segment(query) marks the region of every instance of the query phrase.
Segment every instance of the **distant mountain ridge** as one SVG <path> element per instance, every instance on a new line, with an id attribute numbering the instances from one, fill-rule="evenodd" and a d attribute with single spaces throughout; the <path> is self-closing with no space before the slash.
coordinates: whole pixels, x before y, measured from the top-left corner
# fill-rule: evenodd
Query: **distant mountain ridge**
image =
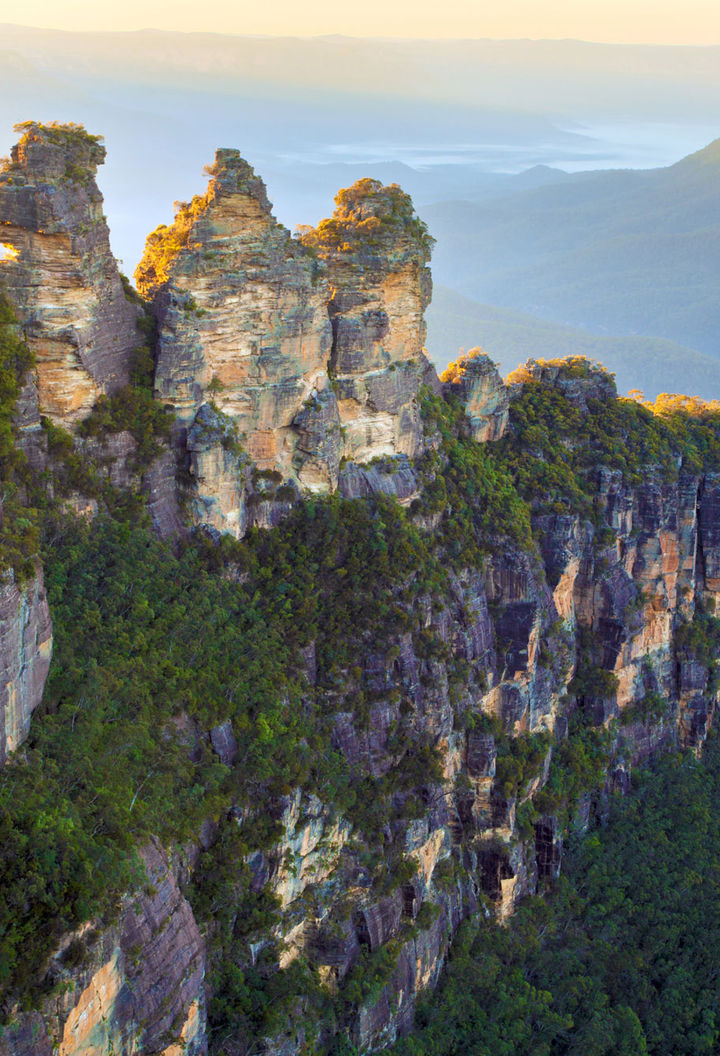
<path id="1" fill-rule="evenodd" d="M 422 210 L 438 243 L 433 270 L 439 282 L 474 300 L 537 316 L 545 322 L 578 327 L 599 335 L 662 338 L 720 359 L 720 305 L 717 294 L 720 277 L 720 139 L 668 168 L 643 171 L 622 170 L 574 174 L 560 183 L 550 183 L 485 203 L 445 202 Z"/>
<path id="2" fill-rule="evenodd" d="M 549 359 L 556 357 L 578 355 L 600 362 L 615 375 L 619 393 L 626 393 L 631 389 L 641 389 L 649 399 L 654 399 L 662 392 L 685 393 L 711 399 L 720 396 L 720 373 L 717 360 L 696 350 L 662 338 L 635 336 L 602 336 L 572 327 L 544 321 L 528 314 L 477 302 L 445 287 L 436 285 L 428 316 L 429 342 L 433 360 L 440 371 L 456 357 L 459 349 L 469 349 L 478 344 L 497 363 L 502 374 L 506 375 L 530 357 Z"/>

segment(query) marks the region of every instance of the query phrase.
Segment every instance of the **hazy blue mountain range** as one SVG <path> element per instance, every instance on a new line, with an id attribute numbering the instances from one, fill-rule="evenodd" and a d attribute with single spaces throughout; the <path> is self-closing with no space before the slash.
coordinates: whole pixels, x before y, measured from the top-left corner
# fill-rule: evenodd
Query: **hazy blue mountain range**
<path id="1" fill-rule="evenodd" d="M 531 313 L 555 322 L 583 327 L 601 334 L 650 335 L 686 344 L 708 355 L 720 357 L 720 303 L 717 296 L 720 273 L 720 139 L 705 149 L 668 168 L 641 172 L 623 171 L 575 174 L 562 182 L 513 194 L 490 203 L 448 202 L 426 208 L 423 213 L 438 240 L 434 273 L 445 284 L 477 300 Z"/>
<path id="2" fill-rule="evenodd" d="M 434 360 L 440 369 L 456 357 L 459 349 L 468 349 L 479 343 L 506 374 L 529 358 L 549 358 L 580 355 L 599 361 L 615 374 L 619 392 L 623 393 L 638 387 L 651 399 L 661 392 L 682 392 L 713 397 L 720 391 L 720 369 L 717 359 L 670 340 L 641 336 L 601 336 L 578 328 L 545 321 L 532 315 L 475 301 L 436 283 L 432 303 L 427 315 Z"/>
<path id="3" fill-rule="evenodd" d="M 109 156 L 100 178 L 116 254 L 131 274 L 149 231 L 173 218 L 172 199 L 184 200 L 206 188 L 202 170 L 219 145 L 237 147 L 263 175 L 278 218 L 290 228 L 328 216 L 335 191 L 365 174 L 403 185 L 438 239 L 433 265 L 436 283 L 474 301 L 526 313 L 518 327 L 483 307 L 449 319 L 444 291 L 431 313 L 428 348 L 439 363 L 454 355 L 452 334 L 463 332 L 460 344 L 489 346 L 504 366 L 520 346 L 538 355 L 547 354 L 553 323 L 583 328 L 575 340 L 621 362 L 617 377 L 646 388 L 648 349 L 658 349 L 654 384 L 668 390 L 683 375 L 704 395 L 719 395 L 704 358 L 690 360 L 686 349 L 717 356 L 717 149 L 671 165 L 713 139 L 720 130 L 720 48 L 602 46 L 574 41 L 431 41 L 241 37 L 149 31 L 114 34 L 65 33 L 0 25 L 0 154 L 14 141 L 13 124 L 26 118 L 79 121 L 105 136 Z M 598 336 L 623 335 L 623 342 L 598 344 Z M 631 335 L 654 338 L 652 344 L 626 340 Z M 569 331 L 555 336 L 567 348 Z"/>

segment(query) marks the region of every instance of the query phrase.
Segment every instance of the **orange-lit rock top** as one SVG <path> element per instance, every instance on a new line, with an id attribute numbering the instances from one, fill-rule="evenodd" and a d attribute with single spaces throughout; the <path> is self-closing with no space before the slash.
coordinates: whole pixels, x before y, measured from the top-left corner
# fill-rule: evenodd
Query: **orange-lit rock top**
<path id="1" fill-rule="evenodd" d="M 221 453 L 204 427 L 198 432 L 194 423 L 221 414 L 235 427 L 238 445 L 262 473 L 273 473 L 307 491 L 328 492 L 338 487 L 341 458 L 360 463 L 379 456 L 414 456 L 423 448 L 417 394 L 429 366 L 422 352 L 431 283 L 427 263 L 431 241 L 403 191 L 366 180 L 338 194 L 336 216 L 295 239 L 273 217 L 264 184 L 236 150 L 217 151 L 207 192 L 179 205 L 174 223 L 150 234 L 136 277 L 140 291 L 152 299 L 159 326 L 156 396 L 173 407 L 188 436 L 191 468 L 199 487 L 197 516 L 209 516 L 214 527 L 238 534 L 245 522 L 240 481 L 245 471 L 241 464 L 230 465 L 227 441 Z"/>
<path id="2" fill-rule="evenodd" d="M 23 135 L 0 171 L 0 243 L 7 249 L 0 260 L 0 282 L 6 289 L 37 362 L 39 409 L 58 422 L 71 425 L 84 416 L 101 393 L 115 391 L 128 382 L 133 349 L 140 343 L 137 331 L 137 308 L 126 298 L 117 265 L 110 250 L 108 227 L 102 212 L 103 200 L 95 181 L 96 168 L 104 162 L 105 150 L 99 139 L 76 125 L 44 125 L 32 122 L 16 127 Z"/>
<path id="3" fill-rule="evenodd" d="M 300 229 L 302 243 L 316 252 L 326 267 L 332 293 L 327 307 L 333 324 L 333 347 L 330 370 L 336 384 L 341 425 L 345 432 L 345 454 L 350 460 L 363 462 L 379 455 L 403 454 L 413 457 L 420 453 L 423 445 L 417 395 L 429 365 L 423 352 L 426 335 L 424 313 L 431 299 L 432 284 L 428 263 L 433 242 L 424 224 L 415 214 L 410 197 L 395 184 L 385 188 L 377 180 L 363 179 L 338 193 L 333 217 L 322 221 L 316 229 Z"/>
<path id="4" fill-rule="evenodd" d="M 470 422 L 471 434 L 478 442 L 497 440 L 503 436 L 508 425 L 509 403 L 508 392 L 494 363 L 480 348 L 470 350 L 447 367 L 440 378 L 447 392 L 456 396 L 460 401 Z"/>

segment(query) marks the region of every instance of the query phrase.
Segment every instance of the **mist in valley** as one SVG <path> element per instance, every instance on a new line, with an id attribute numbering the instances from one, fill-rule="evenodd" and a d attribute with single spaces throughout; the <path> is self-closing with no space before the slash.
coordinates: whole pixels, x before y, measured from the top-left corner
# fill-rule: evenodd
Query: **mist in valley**
<path id="1" fill-rule="evenodd" d="M 5 26 L 0 42 L 0 152 L 7 153 L 17 137 L 11 126 L 24 119 L 76 121 L 105 136 L 108 158 L 100 177 L 115 252 L 131 275 L 149 231 L 173 218 L 173 200 L 187 200 L 207 186 L 202 170 L 219 146 L 238 147 L 265 181 L 278 218 L 286 225 L 313 224 L 331 212 L 334 193 L 363 175 L 403 185 L 438 241 L 432 265 L 437 294 L 429 314 L 428 350 L 441 367 L 463 347 L 482 345 L 507 370 L 529 355 L 591 353 L 617 372 L 619 388 L 641 387 L 650 395 L 680 386 L 705 396 L 720 396 L 718 321 L 712 290 L 720 276 L 720 212 L 716 206 L 717 166 L 713 159 L 672 181 L 638 173 L 603 174 L 601 170 L 655 170 L 673 165 L 720 136 L 720 48 L 645 47 L 538 41 L 419 41 L 256 38 L 170 33 L 73 34 Z M 657 275 L 672 273 L 672 297 Z M 564 232 L 565 246 L 554 245 L 558 226 Z"/>

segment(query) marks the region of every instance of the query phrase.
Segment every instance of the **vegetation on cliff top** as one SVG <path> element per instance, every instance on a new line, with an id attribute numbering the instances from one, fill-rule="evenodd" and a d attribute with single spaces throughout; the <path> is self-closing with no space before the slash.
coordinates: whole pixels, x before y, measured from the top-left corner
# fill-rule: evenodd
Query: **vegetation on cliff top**
<path id="1" fill-rule="evenodd" d="M 197 219 L 205 212 L 208 202 L 207 194 L 194 196 L 190 202 L 177 202 L 175 218 L 171 225 L 161 224 L 148 235 L 143 256 L 135 271 L 137 289 L 143 297 L 151 298 L 160 286 L 169 280 L 171 266 L 178 254 L 189 247 L 189 235 Z"/>
<path id="2" fill-rule="evenodd" d="M 426 429 L 435 432 L 439 443 L 420 460 L 420 471 L 423 484 L 422 496 L 416 502 L 413 512 L 422 512 L 425 516 L 438 518 L 436 539 L 455 568 L 481 566 L 485 555 L 507 540 L 524 550 L 533 549 L 529 506 L 520 496 L 507 466 L 498 454 L 496 445 L 477 443 L 466 436 L 463 427 L 464 411 L 455 397 L 444 400 L 425 389 L 421 394 L 421 406 Z"/>
<path id="3" fill-rule="evenodd" d="M 44 143 L 61 148 L 65 156 L 64 180 L 86 187 L 96 172 L 96 166 L 103 163 L 105 156 L 105 149 L 102 136 L 88 133 L 83 125 L 71 122 L 67 123 L 27 121 L 14 126 L 14 131 L 22 134 L 18 146 L 21 151 L 33 142 Z M 21 163 L 10 160 L 0 161 L 0 176 L 8 182 L 12 182 L 14 175 L 21 167 Z"/>
<path id="4" fill-rule="evenodd" d="M 316 228 L 300 226 L 298 231 L 302 244 L 326 258 L 339 254 L 345 256 L 365 250 L 377 251 L 388 247 L 403 250 L 402 241 L 409 240 L 422 263 L 428 263 L 435 240 L 430 235 L 426 224 L 416 215 L 411 198 L 396 184 L 385 186 L 378 180 L 364 177 L 348 188 L 340 190 L 335 198 L 336 207 L 332 217 L 322 220 Z"/>
<path id="5" fill-rule="evenodd" d="M 540 375 L 522 367 L 508 378 L 510 385 L 518 384 L 510 403 L 510 429 L 498 446 L 498 457 L 510 472 L 520 494 L 536 511 L 575 512 L 589 518 L 595 514 L 598 496 L 598 471 L 600 467 L 621 473 L 626 485 L 637 486 L 653 471 L 664 481 L 676 481 L 680 467 L 692 473 L 720 469 L 720 406 L 682 397 L 660 396 L 654 405 L 637 400 L 617 398 L 611 376 L 602 367 L 578 356 L 565 360 L 539 362 Z"/>
<path id="6" fill-rule="evenodd" d="M 24 121 L 13 126 L 14 131 L 23 135 L 46 140 L 56 145 L 82 146 L 93 147 L 103 143 L 104 136 L 89 133 L 82 124 L 74 122 L 46 122 Z"/>

